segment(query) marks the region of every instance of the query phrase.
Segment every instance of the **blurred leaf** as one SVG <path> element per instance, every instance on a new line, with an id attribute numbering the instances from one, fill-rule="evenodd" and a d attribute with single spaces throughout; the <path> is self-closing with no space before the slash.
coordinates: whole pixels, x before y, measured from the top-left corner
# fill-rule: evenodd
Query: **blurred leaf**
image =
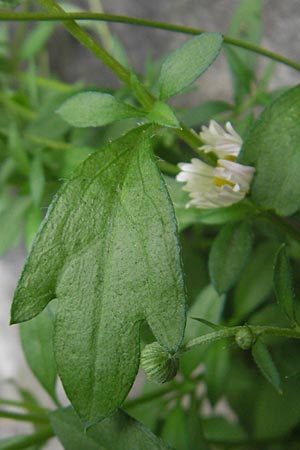
<path id="1" fill-rule="evenodd" d="M 24 41 L 21 46 L 19 55 L 22 60 L 30 59 L 40 52 L 46 44 L 56 26 L 56 22 L 42 22 L 37 24 L 33 30 L 27 35 Z"/>
<path id="2" fill-rule="evenodd" d="M 60 116 L 72 126 L 81 127 L 95 127 L 102 126 L 115 121 L 135 117 L 142 117 L 146 115 L 141 111 L 128 104 L 122 102 L 118 100 L 112 95 L 98 92 L 95 92 L 82 92 L 73 96 L 64 102 L 57 111 Z"/>
<path id="3" fill-rule="evenodd" d="M 235 101 L 237 104 L 241 103 L 246 95 L 250 93 L 251 89 L 251 83 L 254 79 L 254 74 L 243 60 L 239 58 L 239 55 L 229 46 L 225 46 L 224 49 L 227 60 L 229 64 L 230 69 L 233 82 L 234 94 Z"/>
<path id="4" fill-rule="evenodd" d="M 254 404 L 255 412 L 253 430 L 254 439 L 277 439 L 281 436 L 286 444 L 286 437 L 294 428 L 298 426 L 300 418 L 300 386 L 299 379 L 283 380 L 283 395 L 278 395 L 271 385 L 265 383 L 258 386 L 255 391 L 255 400 Z M 290 448 L 285 444 L 284 449 Z"/>
<path id="5" fill-rule="evenodd" d="M 194 317 L 203 318 L 211 322 L 219 324 L 225 300 L 225 296 L 217 293 L 213 286 L 210 285 L 201 291 L 193 305 L 189 309 L 187 315 L 188 318 L 185 333 L 185 341 L 187 342 L 196 337 L 206 334 L 210 331 L 207 326 L 192 319 Z M 180 367 L 185 375 L 189 375 L 203 360 L 203 355 L 206 351 L 208 347 L 204 346 L 193 349 L 187 354 L 183 354 L 180 361 Z"/>
<path id="6" fill-rule="evenodd" d="M 280 248 L 276 256 L 274 271 L 274 288 L 278 303 L 292 324 L 295 324 L 295 297 L 293 285 L 293 281 L 291 269 L 288 258 L 286 252 L 285 243 Z"/>
<path id="7" fill-rule="evenodd" d="M 187 417 L 185 411 L 178 405 L 171 410 L 165 420 L 161 434 L 162 438 L 170 445 L 178 450 L 189 450 L 189 438 L 187 428 Z"/>
<path id="8" fill-rule="evenodd" d="M 277 249 L 277 245 L 271 242 L 264 242 L 257 247 L 253 252 L 243 272 L 234 292 L 233 304 L 234 308 L 233 319 L 234 324 L 243 321 L 247 315 L 257 308 L 270 294 L 272 290 L 272 283 L 274 259 Z"/>
<path id="9" fill-rule="evenodd" d="M 40 155 L 35 156 L 30 165 L 29 180 L 30 187 L 32 198 L 36 206 L 39 206 L 42 200 L 45 184 L 45 176 L 43 166 Z"/>
<path id="10" fill-rule="evenodd" d="M 252 355 L 258 367 L 263 375 L 271 384 L 280 395 L 282 393 L 280 377 L 277 369 L 267 348 L 260 338 L 258 338 L 252 347 Z"/>
<path id="11" fill-rule="evenodd" d="M 212 441 L 217 443 L 220 442 L 220 444 L 226 445 L 226 441 L 230 442 L 226 448 L 231 449 L 232 443 L 246 440 L 248 437 L 246 433 L 240 425 L 235 423 L 231 423 L 223 417 L 213 417 L 209 418 L 203 418 L 203 427 L 205 436 L 208 441 Z"/>
<path id="12" fill-rule="evenodd" d="M 65 450 L 127 450 L 172 450 L 165 444 L 148 429 L 140 423 L 136 421 L 123 411 L 119 410 L 110 417 L 105 419 L 92 427 L 86 430 L 75 413 L 71 408 L 59 409 L 51 413 L 49 417 L 52 426 L 56 435 L 61 442 Z"/>
<path id="13" fill-rule="evenodd" d="M 160 98 L 164 100 L 181 92 L 192 83 L 211 65 L 218 55 L 221 49 L 223 39 L 221 33 L 203 33 L 198 36 L 192 38 L 185 42 L 183 45 L 167 56 L 162 66 L 159 78 L 160 94 Z"/>
<path id="14" fill-rule="evenodd" d="M 209 256 L 209 270 L 211 279 L 214 286 L 219 293 L 223 293 L 228 291 L 235 284 L 244 268 L 249 258 L 252 249 L 253 239 L 252 229 L 246 221 L 240 224 L 230 224 L 225 226 L 220 232 L 213 243 Z"/>
<path id="15" fill-rule="evenodd" d="M 68 396 L 82 418 L 91 424 L 112 413 L 125 399 L 137 373 L 139 362 L 139 338 L 141 321 L 147 321 L 155 337 L 163 347 L 171 352 L 176 351 L 182 340 L 185 323 L 185 296 L 173 209 L 163 181 L 154 161 L 148 127 L 140 127 L 91 155 L 77 170 L 73 178 L 66 183 L 52 204 L 31 250 L 17 288 L 12 309 L 12 323 L 28 320 L 40 313 L 52 299 L 57 298 L 58 302 L 55 330 L 55 355 L 58 371 Z"/>
<path id="16" fill-rule="evenodd" d="M 19 241 L 22 229 L 21 225 L 30 204 L 31 203 L 29 197 L 21 197 L 11 198 L 10 204 L 4 209 L 0 213 L 0 227 L 1 231 L 0 238 L 0 255 L 2 255 L 11 248 L 17 245 Z"/>
<path id="17" fill-rule="evenodd" d="M 226 383 L 230 380 L 228 380 L 229 364 L 230 364 L 229 355 L 228 343 L 223 341 L 219 341 L 214 343 L 210 345 L 206 353 L 205 358 L 205 363 L 206 367 L 205 374 L 205 381 L 206 381 L 208 397 L 212 405 L 214 406 L 222 396 L 226 387 Z"/>
<path id="18" fill-rule="evenodd" d="M 228 32 L 228 36 L 255 44 L 259 44 L 262 38 L 263 33 L 262 14 L 262 8 L 263 4 L 262 0 L 240 0 L 240 1 L 232 17 Z M 256 55 L 243 49 L 235 49 L 235 52 L 238 58 L 242 61 L 249 67 L 253 67 L 256 59 Z"/>
<path id="19" fill-rule="evenodd" d="M 8 9 L 13 8 L 14 8 L 20 4 L 21 2 L 21 0 L 0 0 L 0 8 Z"/>
<path id="20" fill-rule="evenodd" d="M 38 230 L 40 224 L 42 220 L 42 213 L 40 208 L 34 205 L 31 205 L 27 212 L 25 220 L 24 236 L 27 249 L 29 250 L 32 244 L 34 238 Z"/>
<path id="21" fill-rule="evenodd" d="M 242 164 L 251 165 L 257 169 L 251 187 L 251 195 L 255 204 L 263 210 L 274 210 L 280 215 L 286 216 L 292 214 L 300 208 L 300 186 L 298 179 L 300 168 L 300 155 L 299 151 L 300 129 L 298 125 L 300 112 L 300 86 L 296 86 L 278 98 L 270 105 L 264 111 L 256 121 L 243 146 L 238 159 Z"/>
<path id="22" fill-rule="evenodd" d="M 226 111 L 230 111 L 233 107 L 228 103 L 221 101 L 206 101 L 208 102 L 203 102 L 199 105 L 195 107 L 190 108 L 183 113 L 178 115 L 186 126 L 190 128 L 197 126 L 199 126 L 213 118 L 217 115 L 222 113 Z"/>
<path id="23" fill-rule="evenodd" d="M 23 350 L 29 366 L 36 377 L 43 387 L 52 398 L 52 399 L 56 400 L 55 387 L 57 374 L 53 348 L 54 320 L 54 315 L 49 305 L 44 311 L 32 320 L 20 324 L 20 333 Z"/>
<path id="24" fill-rule="evenodd" d="M 164 126 L 174 128 L 178 128 L 181 126 L 180 125 L 173 111 L 170 106 L 165 103 L 161 102 L 156 102 L 151 110 L 147 116 L 148 121 Z"/>
<path id="25" fill-rule="evenodd" d="M 24 141 L 21 137 L 19 133 L 18 129 L 15 123 L 11 122 L 9 126 L 8 132 L 9 140 L 9 148 L 10 154 L 12 158 L 15 162 L 18 168 L 23 175 L 28 175 L 29 169 L 29 162 L 25 147 L 24 146 Z"/>

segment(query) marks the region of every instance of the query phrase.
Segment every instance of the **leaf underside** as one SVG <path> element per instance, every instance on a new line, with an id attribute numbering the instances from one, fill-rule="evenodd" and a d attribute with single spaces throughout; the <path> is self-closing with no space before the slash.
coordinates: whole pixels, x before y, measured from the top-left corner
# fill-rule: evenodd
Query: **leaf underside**
<path id="1" fill-rule="evenodd" d="M 55 325 L 54 345 L 58 371 L 69 399 L 82 419 L 88 423 L 93 423 L 112 413 L 124 400 L 134 380 L 139 364 L 139 331 L 141 322 L 146 319 L 157 340 L 169 351 L 176 351 L 181 342 L 185 323 L 185 296 L 174 214 L 165 185 L 153 159 L 148 127 L 140 127 L 96 152 L 80 165 L 72 179 L 63 186 L 49 210 L 43 225 L 35 241 L 18 284 L 12 308 L 12 323 L 28 320 L 40 313 L 49 301 L 58 298 L 58 307 Z"/>

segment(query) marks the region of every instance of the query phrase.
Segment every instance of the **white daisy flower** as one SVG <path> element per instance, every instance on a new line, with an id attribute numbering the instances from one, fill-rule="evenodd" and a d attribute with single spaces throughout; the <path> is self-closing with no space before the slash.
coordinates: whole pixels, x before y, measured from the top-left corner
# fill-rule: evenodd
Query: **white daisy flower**
<path id="1" fill-rule="evenodd" d="M 249 190 L 250 186 L 255 170 L 253 167 L 243 165 L 227 160 L 219 159 L 216 167 L 211 166 L 195 158 L 189 163 L 180 163 L 179 165 L 181 172 L 177 175 L 176 179 L 181 182 L 186 182 L 183 190 L 187 191 L 192 199 L 186 206 L 188 207 L 192 206 L 204 209 L 216 208 L 229 206 L 243 199 Z"/>
<path id="2" fill-rule="evenodd" d="M 200 137 L 204 144 L 204 145 L 199 148 L 206 153 L 210 152 L 214 152 L 218 157 L 227 159 L 236 158 L 238 155 L 241 148 L 243 142 L 242 139 L 234 129 L 229 121 L 225 126 L 225 131 L 215 120 L 211 120 L 208 127 L 204 126 L 203 125 L 202 130 L 200 133 Z"/>

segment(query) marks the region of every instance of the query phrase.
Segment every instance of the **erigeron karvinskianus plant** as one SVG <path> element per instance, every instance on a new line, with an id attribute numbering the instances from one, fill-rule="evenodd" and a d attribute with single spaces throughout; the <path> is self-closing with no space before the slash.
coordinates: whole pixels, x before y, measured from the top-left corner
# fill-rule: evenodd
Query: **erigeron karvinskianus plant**
<path id="1" fill-rule="evenodd" d="M 266 91 L 270 67 L 259 82 L 254 70 L 255 60 L 242 47 L 264 55 L 300 70 L 299 64 L 259 47 L 261 32 L 261 1 L 243 0 L 232 22 L 229 36 L 180 27 L 174 29 L 195 35 L 166 57 L 158 70 L 156 80 L 141 81 L 131 68 L 120 62 L 120 52 L 114 52 L 111 38 L 104 49 L 80 24 L 83 14 L 68 15 L 54 0 L 39 0 L 49 13 L 0 13 L 2 19 L 60 20 L 72 35 L 105 64 L 126 84 L 127 90 L 108 93 L 92 89 L 73 88 L 35 75 L 36 36 L 51 32 L 51 27 L 41 25 L 18 54 L 20 60 L 29 63 L 30 75 L 22 73 L 3 83 L 3 115 L 0 130 L 2 147 L 7 146 L 7 160 L 1 178 L 23 198 L 13 217 L 26 217 L 26 228 L 53 192 L 53 178 L 68 177 L 54 199 L 32 245 L 15 293 L 11 313 L 11 323 L 21 323 L 22 344 L 30 367 L 58 408 L 49 413 L 31 400 L 18 404 L 28 410 L 26 415 L 1 411 L 1 416 L 32 421 L 37 429 L 31 434 L 1 443 L 3 449 L 22 448 L 43 443 L 55 434 L 66 450 L 166 450 L 171 447 L 178 450 L 240 448 L 286 449 L 299 444 L 299 384 L 294 375 L 299 372 L 299 350 L 296 341 L 300 336 L 296 295 L 300 274 L 296 262 L 299 258 L 300 162 L 299 149 L 300 88 L 296 86 L 280 94 Z M 235 105 L 211 101 L 196 108 L 196 119 L 169 105 L 168 99 L 186 91 L 216 59 L 224 44 L 234 83 Z M 164 386 L 145 383 L 142 394 L 134 399 L 126 400 L 141 364 L 149 379 Z M 65 94 L 44 108 L 52 113 L 47 117 L 39 102 L 40 89 L 54 88 Z M 211 418 L 203 415 L 203 404 L 215 405 L 226 398 L 227 416 L 221 419 L 213 409 Z M 65 409 L 59 406 L 55 386 L 59 375 L 71 405 Z M 126 22 L 173 29 L 172 25 L 122 18 Z M 122 20 L 114 16 L 90 14 L 91 19 Z M 266 108 L 256 120 L 253 113 L 262 103 Z M 13 95 L 5 88 L 15 89 L 19 82 L 21 89 Z M 0 209 L 1 221 L 10 215 L 5 210 Z M 70 162 L 72 151 L 79 159 Z M 191 130 L 202 125 L 200 133 Z M 236 422 L 227 421 L 234 415 Z"/>

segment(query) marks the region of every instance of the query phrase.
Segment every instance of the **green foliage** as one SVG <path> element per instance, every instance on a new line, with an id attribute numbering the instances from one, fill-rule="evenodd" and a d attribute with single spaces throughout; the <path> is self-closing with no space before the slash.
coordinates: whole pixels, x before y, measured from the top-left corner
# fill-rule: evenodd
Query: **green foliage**
<path id="1" fill-rule="evenodd" d="M 268 350 L 266 346 L 260 338 L 252 345 L 252 354 L 255 361 L 258 367 L 265 378 L 269 381 L 279 394 L 282 393 L 280 377 L 277 369 Z"/>
<path id="2" fill-rule="evenodd" d="M 298 181 L 298 175 L 300 164 L 299 147 L 300 131 L 298 125 L 300 110 L 300 87 L 296 86 L 275 100 L 271 105 L 267 107 L 255 123 L 244 144 L 239 159 L 241 163 L 254 166 L 257 170 L 251 189 L 251 196 L 256 205 L 264 210 L 273 209 L 278 215 L 287 216 L 292 214 L 300 208 L 300 189 Z"/>
<path id="3" fill-rule="evenodd" d="M 274 270 L 274 286 L 277 300 L 283 311 L 286 314 L 292 325 L 295 324 L 295 296 L 294 292 L 292 275 L 288 257 L 287 257 L 285 245 L 282 245 L 279 250 L 276 259 Z"/>
<path id="4" fill-rule="evenodd" d="M 53 313 L 49 305 L 43 312 L 31 321 L 22 323 L 20 327 L 21 340 L 24 353 L 29 366 L 41 384 L 53 399 L 56 400 L 55 387 L 57 375 L 53 347 L 54 319 Z"/>
<path id="5" fill-rule="evenodd" d="M 124 84 L 119 88 L 106 88 L 81 82 L 70 85 L 49 74 L 47 43 L 58 22 L 37 22 L 32 26 L 3 24 L 0 29 L 0 254 L 4 254 L 24 239 L 30 252 L 16 291 L 12 309 L 12 322 L 19 322 L 24 355 L 36 379 L 57 405 L 55 385 L 59 375 L 72 407 L 46 410 L 33 393 L 11 381 L 20 400 L 0 399 L 0 417 L 32 422 L 32 433 L 0 440 L 0 449 L 41 449 L 49 438 L 56 435 L 65 449 L 139 450 L 144 449 L 208 450 L 217 449 L 298 450 L 300 434 L 299 383 L 300 364 L 299 349 L 299 290 L 300 226 L 298 173 L 300 96 L 299 87 L 281 86 L 273 90 L 270 85 L 276 65 L 271 62 L 260 76 L 256 71 L 256 54 L 242 47 L 260 44 L 262 34 L 262 0 L 240 0 L 232 18 L 225 46 L 221 33 L 203 33 L 191 38 L 161 61 L 147 59 L 145 74 L 134 72 L 122 44 L 103 21 L 62 21 L 75 38 L 111 69 Z M 245 142 L 237 162 L 256 167 L 247 197 L 231 206 L 208 209 L 185 206 L 191 197 L 176 180 L 180 164 L 197 157 L 214 166 L 218 158 L 201 150 L 200 127 L 213 119 L 223 126 L 229 121 Z M 194 82 L 213 62 L 223 47 L 234 87 L 232 104 L 215 98 L 199 103 Z M 218 178 L 207 177 L 207 182 L 221 188 L 220 207 L 232 183 L 231 172 L 220 185 Z M 163 385 L 153 384 L 140 372 L 130 396 L 126 399 L 140 366 Z M 51 14 L 63 11 L 54 0 L 38 0 Z M 224 151 L 232 144 L 225 134 L 212 145 Z M 166 100 L 185 91 L 190 95 L 186 103 Z M 296 68 L 297 64 L 272 53 L 270 57 Z M 200 190 L 199 172 L 193 173 L 193 189 Z M 32 10 L 31 2 L 25 1 L 17 14 Z M 0 1 L 0 7 L 15 7 L 16 1 Z M 79 9 L 64 2 L 67 12 Z M 100 10 L 98 0 L 86 3 Z M 233 162 L 236 157 L 225 154 L 224 158 Z M 194 106 L 188 106 L 195 91 Z"/>
<path id="6" fill-rule="evenodd" d="M 162 66 L 159 78 L 160 94 L 160 98 L 164 100 L 181 92 L 198 78 L 213 62 L 220 52 L 222 45 L 222 35 L 219 33 L 204 33 L 189 40 L 175 51 L 167 56 Z"/>
<path id="7" fill-rule="evenodd" d="M 56 410 L 50 414 L 50 421 L 56 434 L 63 445 L 65 450 L 123 450 L 127 448 L 131 450 L 139 450 L 142 448 L 146 450 L 171 450 L 169 446 L 165 444 L 140 423 L 131 418 L 131 417 L 120 409 L 114 415 L 98 424 L 86 430 L 74 412 L 71 408 L 65 408 Z"/>
<path id="8" fill-rule="evenodd" d="M 113 412 L 124 400 L 134 380 L 139 365 L 139 330 L 141 321 L 146 319 L 158 341 L 170 351 L 176 351 L 181 341 L 184 327 L 184 292 L 172 209 L 162 180 L 153 161 L 147 129 L 141 128 L 128 134 L 94 154 L 83 163 L 55 200 L 32 248 L 19 283 L 12 308 L 12 323 L 28 320 L 41 312 L 48 302 L 58 297 L 58 309 L 55 328 L 55 351 L 58 370 L 69 398 L 81 417 L 88 422 L 94 422 Z M 65 237 L 61 242 L 62 231 Z M 78 382 L 82 388 L 77 389 Z M 112 179 L 115 185 L 112 189 Z"/>
<path id="9" fill-rule="evenodd" d="M 252 231 L 250 225 L 246 222 L 237 225 L 235 224 L 224 227 L 219 234 L 212 245 L 209 257 L 209 267 L 210 275 L 213 285 L 219 293 L 223 293 L 229 290 L 235 283 L 237 281 L 247 262 L 251 252 L 253 239 Z"/>
<path id="10" fill-rule="evenodd" d="M 102 126 L 115 121 L 135 117 L 142 117 L 144 114 L 140 111 L 132 106 L 124 103 L 118 100 L 112 95 L 98 92 L 82 92 L 68 99 L 57 111 L 60 116 L 72 126 L 81 127 L 95 127 Z"/>

